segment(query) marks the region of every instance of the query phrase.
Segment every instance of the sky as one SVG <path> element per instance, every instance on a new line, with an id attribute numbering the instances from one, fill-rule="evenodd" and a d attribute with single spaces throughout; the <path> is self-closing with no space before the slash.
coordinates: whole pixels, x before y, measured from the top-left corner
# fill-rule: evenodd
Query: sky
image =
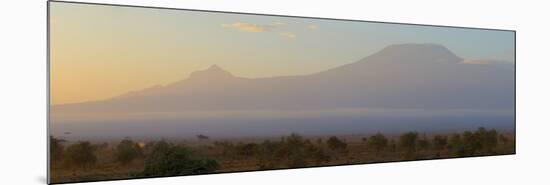
<path id="1" fill-rule="evenodd" d="M 514 32 L 503 31 L 380 23 L 282 17 L 175 10 L 50 2 L 50 87 L 52 105 L 102 100 L 129 92 L 159 85 L 165 85 L 185 79 L 194 71 L 205 69 L 215 64 L 237 76 L 252 78 L 310 74 L 354 62 L 378 51 L 389 45 L 407 43 L 434 43 L 443 45 L 460 57 L 470 60 L 496 60 L 514 63 Z"/>

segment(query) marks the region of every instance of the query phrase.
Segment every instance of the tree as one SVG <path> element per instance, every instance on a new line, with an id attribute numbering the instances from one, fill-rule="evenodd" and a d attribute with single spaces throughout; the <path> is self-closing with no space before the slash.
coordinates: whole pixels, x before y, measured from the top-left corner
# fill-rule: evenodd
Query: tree
<path id="1" fill-rule="evenodd" d="M 473 156 L 476 152 L 478 150 L 482 148 L 482 142 L 479 136 L 485 133 L 478 133 L 480 132 L 473 133 L 470 131 L 464 131 L 462 135 L 462 140 L 464 148 L 464 150 L 463 155 L 468 156 Z M 484 132 L 484 130 L 480 131 L 483 132 Z"/>
<path id="2" fill-rule="evenodd" d="M 66 158 L 69 164 L 75 165 L 81 167 L 86 170 L 89 166 L 93 165 L 96 163 L 97 159 L 93 152 L 94 152 L 94 149 L 90 143 L 91 142 L 85 141 L 81 141 L 77 143 L 71 145 L 66 149 L 67 158 Z"/>
<path id="3" fill-rule="evenodd" d="M 153 177 L 156 176 L 171 176 L 182 175 L 201 174 L 213 172 L 219 168 L 219 164 L 215 160 L 205 159 L 201 159 L 194 155 L 192 151 L 186 147 L 181 145 L 172 145 L 164 141 L 158 141 L 155 145 L 151 155 L 146 158 L 144 170 L 137 176 Z"/>
<path id="4" fill-rule="evenodd" d="M 370 137 L 367 141 L 367 145 L 369 148 L 373 148 L 375 152 L 375 156 L 378 156 L 379 152 L 387 147 L 388 143 L 388 139 L 382 134 L 381 133 L 377 133 L 377 134 Z"/>
<path id="5" fill-rule="evenodd" d="M 266 159 L 272 158 L 275 163 L 265 162 L 268 165 L 260 166 L 261 169 L 270 168 L 274 167 L 276 164 L 281 165 L 288 167 L 303 167 L 308 165 L 308 162 L 313 162 L 319 164 L 326 162 L 330 160 L 330 156 L 328 156 L 322 148 L 315 145 L 310 141 L 297 134 L 294 133 L 289 136 L 281 138 L 280 142 L 275 143 L 267 142 L 262 143 L 262 148 L 270 148 L 272 149 L 265 149 L 266 152 L 270 152 L 270 154 L 265 153 L 264 155 L 259 156 L 271 156 Z M 264 149 L 260 150 L 264 152 Z M 312 159 L 308 160 L 305 159 Z"/>
<path id="6" fill-rule="evenodd" d="M 431 146 L 431 144 L 429 140 L 428 139 L 424 133 L 420 139 L 418 139 L 417 144 L 419 150 L 424 151 L 428 151 Z"/>
<path id="7" fill-rule="evenodd" d="M 259 167 L 259 169 L 270 169 L 274 168 L 277 163 L 276 158 L 275 160 L 274 154 L 276 151 L 279 144 L 268 140 L 264 140 L 261 144 L 259 144 L 258 150 L 258 154 L 257 159 L 258 159 L 257 163 Z"/>
<path id="8" fill-rule="evenodd" d="M 321 148 L 313 146 L 311 146 L 308 150 L 308 152 L 311 156 L 317 165 L 319 165 L 330 161 L 331 159 L 331 157 L 325 153 L 325 151 Z"/>
<path id="9" fill-rule="evenodd" d="M 498 143 L 498 132 L 494 129 L 492 129 L 488 131 L 483 133 L 484 134 L 479 134 L 481 138 L 482 142 L 482 148 L 487 152 L 491 154 L 492 153 L 493 153 Z M 482 133 L 480 130 L 483 128 L 479 128 L 481 129 L 478 129 L 478 132 Z"/>
<path id="10" fill-rule="evenodd" d="M 256 154 L 257 154 L 259 148 L 258 144 L 254 143 L 250 143 L 246 144 L 241 144 L 237 146 L 237 150 L 239 154 L 245 156 L 250 157 Z"/>
<path id="11" fill-rule="evenodd" d="M 417 145 L 416 147 L 418 137 L 418 133 L 416 132 L 409 132 L 402 134 L 399 139 L 399 147 L 403 149 L 405 151 L 404 158 L 407 159 L 411 159 L 415 157 L 416 151 Z"/>
<path id="12" fill-rule="evenodd" d="M 293 133 L 287 137 L 283 137 L 280 142 L 279 146 L 275 152 L 275 157 L 283 163 L 286 167 L 303 167 L 307 164 L 305 158 L 308 157 L 308 152 L 306 147 L 307 145 L 302 136 L 295 133 Z M 311 145 L 311 143 L 308 144 Z"/>
<path id="13" fill-rule="evenodd" d="M 60 159 L 61 159 L 62 155 L 63 155 L 64 147 L 63 143 L 66 142 L 66 141 L 62 139 L 58 139 L 52 136 L 50 136 L 50 158 L 52 161 L 56 161 Z"/>
<path id="14" fill-rule="evenodd" d="M 136 158 L 142 156 L 142 151 L 140 146 L 136 143 L 129 139 L 123 139 L 117 146 L 115 155 L 117 160 L 123 164 L 124 165 L 125 165 L 131 162 Z"/>
<path id="15" fill-rule="evenodd" d="M 196 136 L 198 140 L 199 139 L 200 141 L 205 140 L 209 140 L 209 137 L 205 135 L 201 134 L 200 134 Z"/>
<path id="16" fill-rule="evenodd" d="M 449 149 L 453 152 L 454 155 L 459 156 L 464 156 L 466 152 L 465 151 L 464 143 L 460 134 L 459 134 L 456 133 L 451 135 L 448 141 L 448 145 Z"/>
<path id="17" fill-rule="evenodd" d="M 441 153 L 442 150 L 445 149 L 445 148 L 447 144 L 447 138 L 446 136 L 436 135 L 433 139 L 433 144 L 434 148 L 437 152 L 436 156 L 439 157 L 440 157 Z"/>
<path id="18" fill-rule="evenodd" d="M 334 136 L 332 136 L 326 142 L 329 148 L 334 151 L 343 152 L 346 150 L 347 146 L 347 144 L 346 143 L 342 141 L 338 138 Z"/>

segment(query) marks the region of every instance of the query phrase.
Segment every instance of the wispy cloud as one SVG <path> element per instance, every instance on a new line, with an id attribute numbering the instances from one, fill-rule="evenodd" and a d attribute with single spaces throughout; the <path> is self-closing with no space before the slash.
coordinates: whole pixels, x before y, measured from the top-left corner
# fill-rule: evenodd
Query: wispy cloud
<path id="1" fill-rule="evenodd" d="M 311 24 L 307 26 L 308 29 L 313 30 L 317 30 L 318 28 L 318 26 L 313 24 Z"/>
<path id="2" fill-rule="evenodd" d="M 463 64 L 472 64 L 479 65 L 494 64 L 511 63 L 510 61 L 497 60 L 481 59 L 466 59 L 461 62 Z"/>
<path id="3" fill-rule="evenodd" d="M 293 32 L 287 31 L 276 31 L 281 27 L 286 25 L 286 23 L 280 22 L 274 22 L 267 24 L 261 25 L 248 23 L 238 22 L 234 22 L 236 23 L 227 24 L 223 24 L 221 25 L 223 28 L 234 29 L 245 32 L 259 33 L 260 32 L 271 32 L 275 33 L 284 38 L 293 39 L 297 37 L 297 34 Z M 316 25 L 314 29 L 318 28 L 316 27 Z"/>
<path id="4" fill-rule="evenodd" d="M 293 39 L 297 37 L 298 36 L 294 33 L 290 32 L 280 32 L 279 35 L 286 38 L 291 39 Z"/>
<path id="5" fill-rule="evenodd" d="M 275 26 L 279 26 L 286 25 L 286 23 L 280 22 L 274 22 L 269 25 Z"/>
<path id="6" fill-rule="evenodd" d="M 263 32 L 267 31 L 265 30 L 267 29 L 259 25 L 246 23 L 238 22 L 230 24 L 222 24 L 222 27 L 227 28 L 231 28 L 246 32 L 252 32 L 254 33 Z"/>
<path id="7" fill-rule="evenodd" d="M 467 59 L 469 60 L 465 60 L 460 63 L 465 64 L 488 64 L 491 62 L 487 60 L 475 59 Z"/>

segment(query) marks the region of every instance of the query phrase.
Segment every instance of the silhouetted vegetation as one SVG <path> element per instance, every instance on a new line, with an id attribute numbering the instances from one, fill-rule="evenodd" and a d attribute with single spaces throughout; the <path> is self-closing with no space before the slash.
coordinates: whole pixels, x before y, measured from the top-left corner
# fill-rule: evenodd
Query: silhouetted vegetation
<path id="1" fill-rule="evenodd" d="M 378 133 L 375 135 L 371 136 L 368 140 L 365 138 L 363 138 L 363 142 L 367 141 L 366 142 L 368 147 L 373 148 L 375 152 L 375 156 L 378 156 L 379 152 L 386 148 L 388 144 L 388 140 L 383 134 L 379 133 Z"/>
<path id="2" fill-rule="evenodd" d="M 53 182 L 67 182 L 85 180 L 103 180 L 115 178 L 169 176 L 263 169 L 273 169 L 331 165 L 364 163 L 390 161 L 441 158 L 503 154 L 511 154 L 515 152 L 514 137 L 508 134 L 500 133 L 493 129 L 480 128 L 474 131 L 466 131 L 458 133 L 431 135 L 415 132 L 408 132 L 397 135 L 385 135 L 379 132 L 373 135 L 352 137 L 342 136 L 332 136 L 308 138 L 295 133 L 275 139 L 247 140 L 212 140 L 207 136 L 196 135 L 199 141 L 195 140 L 194 144 L 188 145 L 184 141 L 180 143 L 170 143 L 164 140 L 158 141 L 136 142 L 127 138 L 111 146 L 106 142 L 94 144 L 84 141 L 74 143 L 50 136 L 50 153 L 52 162 L 57 161 L 53 167 L 52 174 Z"/>
<path id="3" fill-rule="evenodd" d="M 210 138 L 209 137 L 205 135 L 200 134 L 196 136 L 198 138 L 196 139 L 203 140 L 209 140 Z"/>
<path id="4" fill-rule="evenodd" d="M 415 157 L 416 153 L 416 148 L 417 144 L 418 134 L 417 132 L 409 132 L 402 134 L 399 138 L 399 146 L 403 151 L 403 156 L 401 156 L 405 159 L 412 159 Z"/>
<path id="5" fill-rule="evenodd" d="M 85 169 L 95 164 L 97 160 L 96 156 L 93 154 L 94 150 L 94 149 L 90 143 L 86 141 L 82 141 L 75 144 L 73 144 L 67 147 L 67 151 L 66 152 L 67 156 L 66 161 L 67 159 L 68 164 L 76 166 Z"/>
<path id="6" fill-rule="evenodd" d="M 116 149 L 116 154 L 115 154 L 118 161 L 125 165 L 131 162 L 138 157 L 142 156 L 142 150 L 136 142 L 135 144 L 132 140 L 128 139 L 123 139 L 118 145 Z"/>
<path id="7" fill-rule="evenodd" d="M 435 151 L 437 152 L 436 157 L 438 157 L 442 154 L 441 153 L 445 148 L 447 144 L 447 136 L 436 135 L 433 139 L 433 146 Z"/>
<path id="8" fill-rule="evenodd" d="M 347 147 L 347 145 L 346 143 L 342 141 L 338 138 L 334 136 L 332 136 L 327 140 L 327 144 L 330 149 L 335 151 L 344 152 Z"/>
<path id="9" fill-rule="evenodd" d="M 64 151 L 64 147 L 63 143 L 66 141 L 62 139 L 53 138 L 55 137 L 51 136 L 50 137 L 50 155 L 51 153 L 50 157 L 52 161 L 58 161 L 62 156 Z"/>
<path id="10" fill-rule="evenodd" d="M 180 145 L 173 145 L 163 141 L 156 143 L 150 156 L 146 157 L 144 171 L 136 176 L 166 176 L 185 175 L 198 174 L 211 173 L 220 167 L 215 160 L 204 159 L 200 159 L 193 155 L 193 152 L 187 147 Z"/>

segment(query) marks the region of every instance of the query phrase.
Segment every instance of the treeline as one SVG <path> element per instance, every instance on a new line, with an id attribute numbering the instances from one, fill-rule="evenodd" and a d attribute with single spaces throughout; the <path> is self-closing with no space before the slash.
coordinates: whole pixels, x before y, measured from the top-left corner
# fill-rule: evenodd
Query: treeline
<path id="1" fill-rule="evenodd" d="M 218 163 L 214 160 L 202 158 L 187 146 L 171 144 L 163 140 L 156 142 L 150 142 L 142 147 L 130 139 L 124 139 L 117 145 L 114 151 L 116 162 L 123 166 L 127 165 L 135 160 L 140 159 L 145 161 L 143 171 L 136 173 L 128 174 L 129 176 L 134 177 L 169 176 L 180 175 L 202 174 L 213 172 L 219 168 Z M 86 171 L 96 165 L 97 161 L 96 151 L 108 147 L 107 143 L 97 145 L 93 145 L 87 141 L 81 141 L 64 147 L 65 140 L 55 138 L 51 135 L 50 142 L 51 162 L 52 166 L 69 169 Z"/>
<path id="2" fill-rule="evenodd" d="M 348 147 L 348 142 L 340 138 L 333 136 L 327 139 L 319 138 L 313 142 L 297 134 L 292 134 L 289 136 L 283 137 L 278 141 L 272 141 L 268 140 L 258 143 L 240 143 L 234 144 L 227 141 L 216 141 L 213 148 L 222 148 L 222 156 L 239 159 L 240 158 L 256 159 L 258 168 L 260 169 L 289 168 L 311 166 L 317 166 L 325 164 L 345 164 L 347 158 L 365 158 L 357 155 L 364 155 L 355 153 L 358 151 L 366 151 L 366 154 L 369 158 L 368 162 L 405 160 L 437 158 L 446 157 L 460 157 L 484 155 L 493 155 L 501 153 L 509 153 L 513 152 L 514 148 L 506 148 L 508 151 L 497 151 L 497 144 L 513 144 L 508 137 L 498 133 L 495 129 L 487 130 L 484 128 L 480 128 L 473 132 L 469 131 L 448 135 L 436 135 L 429 137 L 425 134 L 420 134 L 417 132 L 410 132 L 404 133 L 395 138 L 390 138 L 381 133 L 378 133 L 369 137 L 361 138 L 361 143 L 358 147 L 352 148 Z M 353 149 L 355 152 L 349 152 Z"/>
<path id="3" fill-rule="evenodd" d="M 276 140 L 265 140 L 261 142 L 235 143 L 228 141 L 219 141 L 209 142 L 210 137 L 203 135 L 196 136 L 202 145 L 193 147 L 181 144 L 173 144 L 163 140 L 139 144 L 128 138 L 122 140 L 116 146 L 110 147 L 107 143 L 94 145 L 86 141 L 81 141 L 68 145 L 66 141 L 50 136 L 50 149 L 52 166 L 64 169 L 81 170 L 85 171 L 96 166 L 98 159 L 96 150 L 110 150 L 117 165 L 126 166 L 137 160 L 143 162 L 139 171 L 128 174 L 128 177 L 142 177 L 184 175 L 209 173 L 219 170 L 233 169 L 225 163 L 244 161 L 252 161 L 251 169 L 265 169 L 288 168 L 356 163 L 350 159 L 361 159 L 357 163 L 406 160 L 473 156 L 484 155 L 507 154 L 515 152 L 514 138 L 499 134 L 495 129 L 489 130 L 480 128 L 475 131 L 467 131 L 445 135 L 433 135 L 429 136 L 415 132 L 407 132 L 397 136 L 389 137 L 381 133 L 362 138 L 357 142 L 348 142 L 344 139 L 334 136 L 326 138 L 316 138 L 312 140 L 295 133 Z"/>

